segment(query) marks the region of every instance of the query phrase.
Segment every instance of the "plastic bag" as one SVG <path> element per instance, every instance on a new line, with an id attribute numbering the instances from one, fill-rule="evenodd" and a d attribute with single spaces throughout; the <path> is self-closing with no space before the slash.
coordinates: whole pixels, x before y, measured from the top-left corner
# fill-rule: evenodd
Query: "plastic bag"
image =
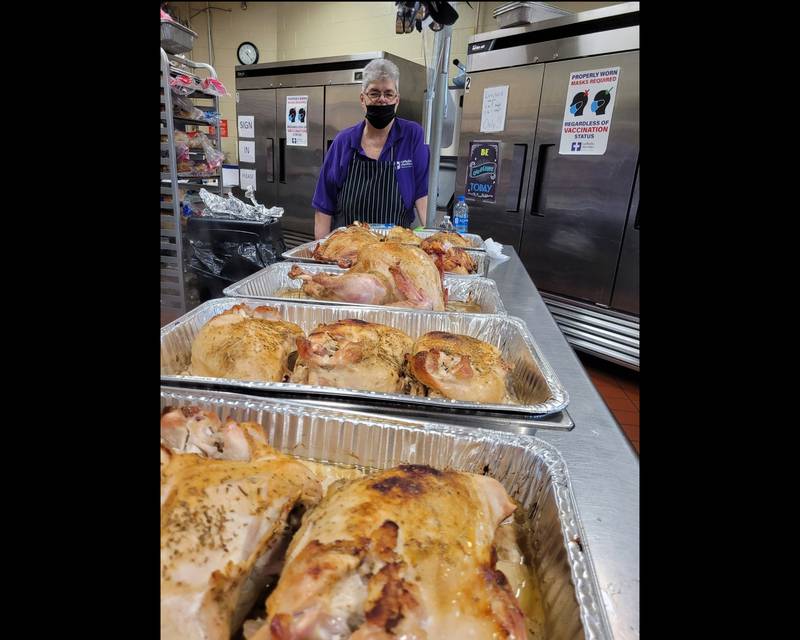
<path id="1" fill-rule="evenodd" d="M 217 96 L 228 96 L 230 95 L 222 83 L 218 79 L 209 77 L 204 79 L 201 83 L 202 90 Z"/>
<path id="2" fill-rule="evenodd" d="M 190 243 L 192 250 L 192 256 L 190 264 L 193 269 L 220 277 L 231 282 L 235 282 L 277 261 L 279 256 L 270 244 L 247 242 L 238 243 L 234 242 L 211 243 L 192 239 Z"/>
<path id="3" fill-rule="evenodd" d="M 193 216 L 202 216 L 203 209 L 202 207 L 202 203 L 198 203 L 192 202 L 187 199 L 183 199 L 181 203 L 181 211 L 183 216 L 187 218 Z"/>
<path id="4" fill-rule="evenodd" d="M 202 114 L 203 114 L 201 119 L 205 121 L 214 126 L 219 126 L 220 113 L 216 111 L 210 110 L 202 110 Z"/>
<path id="5" fill-rule="evenodd" d="M 187 96 L 195 92 L 196 88 L 193 80 L 188 75 L 181 74 L 169 77 L 169 85 L 173 93 L 179 96 Z"/>
<path id="6" fill-rule="evenodd" d="M 178 172 L 183 173 L 190 173 L 198 175 L 218 174 L 224 159 L 224 153 L 216 150 L 208 136 L 201 132 L 181 132 L 175 131 L 175 145 L 178 163 Z M 204 157 L 201 161 L 198 155 L 193 162 L 189 150 L 198 150 L 203 149 Z"/>
<path id="7" fill-rule="evenodd" d="M 207 136 L 200 134 L 202 135 L 201 142 L 205 154 L 206 164 L 208 165 L 209 171 L 216 172 L 222 165 L 224 158 L 224 153 L 215 149 L 211 144 L 211 143 Z"/>
<path id="8" fill-rule="evenodd" d="M 189 146 L 185 143 L 175 140 L 176 161 L 179 163 L 184 162 L 189 160 Z"/>
<path id="9" fill-rule="evenodd" d="M 203 111 L 198 108 L 188 99 L 180 95 L 175 95 L 173 98 L 173 105 L 174 115 L 178 117 L 198 120 L 202 119 L 204 115 Z"/>
<path id="10" fill-rule="evenodd" d="M 188 132 L 176 130 L 173 135 L 176 152 L 179 160 L 188 160 L 190 150 L 202 149 L 202 145 L 200 137 L 204 135 L 200 132 Z"/>
<path id="11" fill-rule="evenodd" d="M 504 262 L 510 258 L 510 257 L 502 253 L 503 245 L 495 241 L 491 238 L 485 239 L 485 246 L 486 252 L 492 262 Z"/>
<path id="12" fill-rule="evenodd" d="M 188 132 L 175 130 L 174 134 L 174 138 L 177 144 L 179 142 L 186 144 L 189 149 L 203 149 L 202 139 L 206 135 L 198 131 L 192 131 Z"/>

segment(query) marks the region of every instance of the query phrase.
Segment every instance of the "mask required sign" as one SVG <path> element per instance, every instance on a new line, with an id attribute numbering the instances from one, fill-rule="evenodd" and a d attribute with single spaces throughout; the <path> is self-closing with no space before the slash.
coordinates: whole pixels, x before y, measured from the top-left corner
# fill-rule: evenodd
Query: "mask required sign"
<path id="1" fill-rule="evenodd" d="M 614 105 L 616 100 L 620 66 L 586 71 L 571 72 L 566 97 L 559 151 L 563 155 L 603 155 L 606 151 Z"/>

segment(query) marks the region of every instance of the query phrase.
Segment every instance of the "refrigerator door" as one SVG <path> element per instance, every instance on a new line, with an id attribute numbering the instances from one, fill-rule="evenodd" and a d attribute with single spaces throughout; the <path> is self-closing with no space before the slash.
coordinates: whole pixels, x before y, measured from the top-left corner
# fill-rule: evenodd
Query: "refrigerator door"
<path id="1" fill-rule="evenodd" d="M 637 51 L 546 64 L 531 172 L 531 176 L 520 256 L 539 290 L 607 306 L 611 305 L 611 298 L 639 153 L 639 55 Z M 571 73 L 616 67 L 620 68 L 606 150 L 603 155 L 559 155 L 560 142 Z"/>
<path id="2" fill-rule="evenodd" d="M 323 127 L 324 89 L 320 86 L 277 90 L 277 201 L 277 205 L 284 208 L 284 214 L 281 220 L 282 226 L 286 231 L 307 235 L 309 240 L 313 240 L 314 226 L 314 211 L 311 203 L 322 164 L 323 156 Z M 305 121 L 307 132 L 307 146 L 298 146 L 287 144 L 286 126 L 288 121 L 287 100 L 290 97 L 306 97 L 306 108 Z M 298 122 L 299 114 L 295 113 L 295 122 Z"/>
<path id="3" fill-rule="evenodd" d="M 470 155 L 470 146 L 473 141 L 499 141 L 497 176 L 494 203 L 467 198 L 469 209 L 469 232 L 519 248 L 527 197 L 527 187 L 544 70 L 543 64 L 470 73 L 470 91 L 464 95 L 455 186 L 455 195 L 466 194 L 467 169 Z M 485 88 L 509 86 L 503 132 L 481 132 L 481 125 Z"/>
<path id="4" fill-rule="evenodd" d="M 276 124 L 276 89 L 259 89 L 257 90 L 244 90 L 239 92 L 240 99 L 237 108 L 237 122 L 239 116 L 253 116 L 255 151 L 255 163 L 245 162 L 239 157 L 239 170 L 256 169 L 256 187 L 255 194 L 257 201 L 269 207 L 280 205 L 277 201 L 276 159 L 277 149 Z M 244 197 L 237 189 L 235 196 Z M 248 138 L 241 137 L 242 142 Z"/>
<path id="5" fill-rule="evenodd" d="M 354 126 L 364 120 L 364 115 L 360 103 L 361 84 L 354 84 L 350 85 L 335 85 L 325 87 L 325 152 L 326 154 L 335 137 L 341 130 Z"/>
<path id="6" fill-rule="evenodd" d="M 612 299 L 612 308 L 638 315 L 639 311 L 639 168 L 637 167 L 636 179 L 630 206 L 615 284 Z"/>

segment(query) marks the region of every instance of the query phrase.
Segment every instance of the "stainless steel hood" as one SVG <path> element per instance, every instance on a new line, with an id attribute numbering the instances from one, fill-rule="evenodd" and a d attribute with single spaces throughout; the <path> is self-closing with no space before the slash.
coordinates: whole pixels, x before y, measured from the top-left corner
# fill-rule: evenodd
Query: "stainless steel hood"
<path id="1" fill-rule="evenodd" d="M 478 34 L 469 39 L 467 67 L 469 72 L 562 60 L 639 49 L 639 2 L 629 2 L 517 27 Z"/>

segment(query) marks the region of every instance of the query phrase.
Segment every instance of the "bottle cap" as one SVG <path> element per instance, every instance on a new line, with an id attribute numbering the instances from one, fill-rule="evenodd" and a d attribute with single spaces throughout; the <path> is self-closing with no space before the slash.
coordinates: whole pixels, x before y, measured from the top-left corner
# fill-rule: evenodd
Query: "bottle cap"
<path id="1" fill-rule="evenodd" d="M 465 196 L 461 195 L 459 196 L 458 197 L 458 201 L 465 201 Z"/>

